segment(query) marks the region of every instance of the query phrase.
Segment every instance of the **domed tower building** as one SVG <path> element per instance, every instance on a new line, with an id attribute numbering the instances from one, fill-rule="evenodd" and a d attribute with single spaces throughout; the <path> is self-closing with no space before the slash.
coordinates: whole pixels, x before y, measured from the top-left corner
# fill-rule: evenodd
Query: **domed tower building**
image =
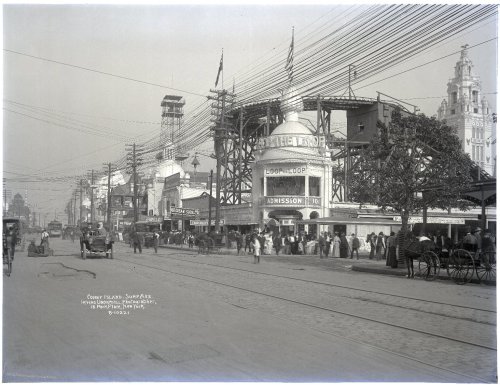
<path id="1" fill-rule="evenodd" d="M 472 61 L 468 56 L 467 44 L 461 51 L 460 60 L 456 62 L 454 76 L 448 83 L 448 100 L 443 100 L 438 110 L 438 119 L 445 119 L 449 125 L 457 127 L 457 133 L 462 142 L 462 148 L 481 169 L 491 175 L 495 175 L 495 161 L 496 157 L 495 146 L 495 134 L 493 129 L 493 116 L 487 100 L 482 94 L 480 77 L 475 75 Z"/>
<path id="2" fill-rule="evenodd" d="M 295 225 L 298 220 L 329 216 L 329 198 L 331 194 L 332 162 L 329 150 L 326 145 L 324 136 L 315 134 L 299 121 L 299 113 L 304 110 L 302 99 L 291 85 L 282 95 L 280 106 L 285 121 L 276 127 L 270 135 L 259 139 L 256 148 L 255 162 L 252 166 L 253 203 L 254 216 L 262 229 L 272 219 L 279 222 L 281 234 L 296 230 Z M 304 230 L 310 234 L 318 234 L 319 229 L 314 225 L 305 226 Z"/>

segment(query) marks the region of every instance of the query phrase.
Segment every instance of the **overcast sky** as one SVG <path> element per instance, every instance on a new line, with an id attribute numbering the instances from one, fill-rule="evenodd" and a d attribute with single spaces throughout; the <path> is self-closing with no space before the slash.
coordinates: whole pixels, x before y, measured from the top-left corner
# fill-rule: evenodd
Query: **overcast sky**
<path id="1" fill-rule="evenodd" d="M 7 191 L 24 195 L 28 190 L 28 200 L 33 209 L 64 218 L 63 211 L 78 178 L 90 169 L 103 170 L 103 164 L 124 157 L 126 143 L 139 142 L 154 137 L 160 130 L 161 113 L 160 102 L 166 94 L 184 95 L 186 114 L 205 103 L 216 76 L 222 48 L 224 52 L 224 81 L 231 84 L 233 75 L 250 69 L 259 58 L 289 45 L 292 25 L 299 43 L 301 35 L 341 10 L 338 5 L 229 6 L 225 5 L 148 5 L 27 5 L 3 4 L 3 99 L 3 168 Z M 417 105 L 426 115 L 434 115 L 441 101 L 446 95 L 446 87 L 460 54 L 445 56 L 459 51 L 465 42 L 472 46 L 496 38 L 498 30 L 496 20 L 491 20 L 397 67 L 373 80 L 388 79 L 362 88 L 353 87 L 357 96 L 376 97 L 376 90 Z M 492 104 L 496 104 L 497 76 L 497 39 L 469 49 L 476 73 L 481 76 L 483 92 Z M 15 178 L 34 175 L 69 178 L 65 183 L 18 183 Z M 49 123 L 42 117 L 41 112 L 60 117 L 59 124 Z M 435 60 L 435 62 L 401 75 L 397 73 Z M 208 172 L 212 164 L 203 160 L 199 170 Z M 79 122 L 68 124 L 67 116 L 71 116 Z"/>

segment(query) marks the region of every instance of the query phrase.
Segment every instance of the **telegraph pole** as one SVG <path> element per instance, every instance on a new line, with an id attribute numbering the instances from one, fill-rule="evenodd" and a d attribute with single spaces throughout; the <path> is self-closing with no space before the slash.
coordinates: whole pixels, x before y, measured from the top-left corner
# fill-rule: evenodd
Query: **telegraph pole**
<path id="1" fill-rule="evenodd" d="M 212 195 L 213 177 L 213 170 L 211 170 L 210 173 L 210 188 L 209 205 L 208 224 L 208 232 L 210 232 L 211 225 L 212 219 Z"/>
<path id="2" fill-rule="evenodd" d="M 142 163 L 142 158 L 140 157 L 141 153 L 140 149 L 141 145 L 137 145 L 134 143 L 127 149 L 132 152 L 130 152 L 127 158 L 128 162 L 128 166 L 131 171 L 133 180 L 133 192 L 134 198 L 133 196 L 134 223 L 138 221 L 138 192 L 137 173 L 137 169 Z"/>
<path id="3" fill-rule="evenodd" d="M 90 187 L 91 193 L 91 223 L 94 223 L 94 196 L 93 192 L 94 188 L 94 171 L 92 168 L 91 173 L 91 183 Z"/>
<path id="4" fill-rule="evenodd" d="M 80 179 L 80 224 L 82 224 L 83 220 L 82 213 L 83 215 L 83 179 Z"/>
<path id="5" fill-rule="evenodd" d="M 107 163 L 108 170 L 108 174 L 107 195 L 107 207 L 106 205 L 107 210 L 106 215 L 106 219 L 108 231 L 111 231 L 111 174 L 112 170 L 111 167 L 112 167 L 111 163 Z"/>
<path id="6" fill-rule="evenodd" d="M 73 225 L 75 225 L 77 224 L 76 215 L 76 207 L 77 195 L 77 191 L 75 188 L 74 195 L 73 214 Z"/>

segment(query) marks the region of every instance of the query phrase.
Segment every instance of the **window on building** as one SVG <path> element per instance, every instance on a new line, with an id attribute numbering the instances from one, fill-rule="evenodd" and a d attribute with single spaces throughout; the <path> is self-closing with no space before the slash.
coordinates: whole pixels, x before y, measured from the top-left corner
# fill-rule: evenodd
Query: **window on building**
<path id="1" fill-rule="evenodd" d="M 455 113 L 455 109 L 452 109 L 451 111 L 451 115 L 454 115 Z"/>
<path id="2" fill-rule="evenodd" d="M 267 177 L 267 196 L 305 196 L 305 176 L 286 176 L 282 177 Z"/>
<path id="3" fill-rule="evenodd" d="M 483 146 L 478 146 L 480 151 L 479 155 L 479 159 L 480 161 L 484 161 L 484 150 Z"/>
<path id="4" fill-rule="evenodd" d="M 457 103 L 457 92 L 452 92 L 452 103 Z"/>
<path id="5" fill-rule="evenodd" d="M 358 132 L 363 132 L 365 128 L 364 124 L 362 124 L 361 121 L 358 125 Z"/>
<path id="6" fill-rule="evenodd" d="M 473 103 L 478 103 L 478 91 L 476 90 L 477 91 L 472 91 L 472 99 Z"/>
<path id="7" fill-rule="evenodd" d="M 320 195 L 320 186 L 321 178 L 319 177 L 309 177 L 309 196 L 314 196 L 319 197 Z"/>
<path id="8" fill-rule="evenodd" d="M 478 108 L 474 108 L 474 113 L 478 113 Z"/>
<path id="9" fill-rule="evenodd" d="M 260 195 L 262 196 L 266 195 L 264 193 L 264 178 L 263 176 L 260 180 Z"/>

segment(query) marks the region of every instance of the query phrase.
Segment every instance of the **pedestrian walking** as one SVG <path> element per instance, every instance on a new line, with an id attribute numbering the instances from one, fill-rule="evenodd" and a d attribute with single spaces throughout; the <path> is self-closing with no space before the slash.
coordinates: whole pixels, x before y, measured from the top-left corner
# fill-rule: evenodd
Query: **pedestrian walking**
<path id="1" fill-rule="evenodd" d="M 157 253 L 158 251 L 159 242 L 160 234 L 159 235 L 158 231 L 154 231 L 153 236 L 153 242 L 154 252 Z"/>
<path id="2" fill-rule="evenodd" d="M 247 252 L 247 248 L 248 248 L 248 252 L 250 252 L 252 251 L 251 246 L 251 236 L 248 232 L 245 237 L 245 244 L 244 251 Z"/>
<path id="3" fill-rule="evenodd" d="M 340 258 L 348 258 L 349 248 L 349 244 L 347 239 L 345 235 L 346 234 L 342 232 L 340 236 L 339 253 Z"/>
<path id="4" fill-rule="evenodd" d="M 351 256 L 350 258 L 353 259 L 353 255 L 355 251 L 357 259 L 358 261 L 359 259 L 359 255 L 358 251 L 360 246 L 360 242 L 358 237 L 354 233 L 351 235 L 352 239 Z"/>
<path id="5" fill-rule="evenodd" d="M 260 263 L 261 247 L 260 240 L 259 242 L 259 238 L 256 234 L 254 237 L 253 243 L 254 255 L 254 264 Z"/>
<path id="6" fill-rule="evenodd" d="M 332 239 L 331 234 L 330 232 L 325 232 L 325 258 L 328 258 L 330 253 L 331 243 Z"/>
<path id="7" fill-rule="evenodd" d="M 387 239 L 387 247 L 388 251 L 387 256 L 386 266 L 390 266 L 392 268 L 397 268 L 398 266 L 398 261 L 396 253 L 397 241 L 397 240 L 396 236 L 394 232 L 391 232 L 389 237 Z"/>
<path id="8" fill-rule="evenodd" d="M 43 246 L 43 254 L 48 253 L 49 249 L 49 233 L 45 230 L 47 229 L 43 229 L 41 236 L 41 242 L 40 246 Z"/>
<path id="9" fill-rule="evenodd" d="M 370 250 L 369 259 L 373 259 L 375 255 L 376 243 L 377 237 L 373 231 L 371 234 L 367 235 L 367 237 L 366 241 L 370 246 Z"/>
<path id="10" fill-rule="evenodd" d="M 273 237 L 273 246 L 276 252 L 276 255 L 279 255 L 279 252 L 281 248 L 281 238 L 279 234 L 275 234 Z"/>
<path id="11" fill-rule="evenodd" d="M 141 253 L 142 253 L 141 237 L 139 233 L 138 232 L 134 230 L 133 235 L 133 244 L 134 252 L 135 254 L 138 248 L 140 254 Z"/>
<path id="12" fill-rule="evenodd" d="M 236 241 L 237 253 L 239 256 L 240 251 L 243 246 L 243 235 L 239 233 L 237 233 L 236 236 Z"/>
<path id="13" fill-rule="evenodd" d="M 323 259 L 323 256 L 325 252 L 326 240 L 325 241 L 326 232 L 323 236 L 320 232 L 320 235 L 318 239 L 318 243 L 319 249 L 320 259 Z"/>
<path id="14" fill-rule="evenodd" d="M 380 232 L 377 237 L 376 240 L 376 257 L 377 261 L 380 261 L 383 253 L 384 253 L 386 247 L 385 242 L 385 238 L 383 232 Z"/>

